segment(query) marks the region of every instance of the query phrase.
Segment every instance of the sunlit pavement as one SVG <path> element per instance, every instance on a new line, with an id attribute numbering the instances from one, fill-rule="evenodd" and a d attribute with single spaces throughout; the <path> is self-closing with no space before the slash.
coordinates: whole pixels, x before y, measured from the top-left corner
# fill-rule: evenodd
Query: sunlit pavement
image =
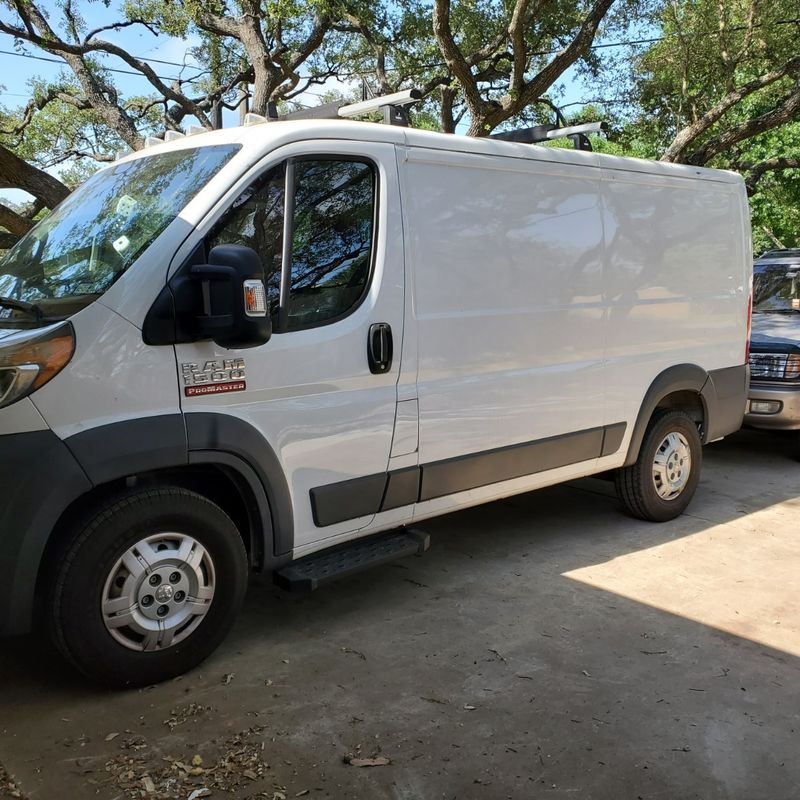
<path id="1" fill-rule="evenodd" d="M 266 583 L 254 586 L 237 630 L 202 668 L 176 681 L 141 691 L 101 692 L 85 684 L 35 638 L 0 643 L 0 760 L 24 797 L 37 798 L 189 797 L 192 791 L 209 788 L 211 797 L 268 798 L 542 798 L 795 798 L 800 784 L 800 470 L 787 438 L 747 431 L 706 449 L 703 481 L 687 516 L 658 526 L 625 518 L 607 482 L 589 479 L 430 521 L 431 552 L 303 596 L 286 595 Z M 379 766 L 357 767 L 344 762 L 345 756 L 389 759 Z"/>

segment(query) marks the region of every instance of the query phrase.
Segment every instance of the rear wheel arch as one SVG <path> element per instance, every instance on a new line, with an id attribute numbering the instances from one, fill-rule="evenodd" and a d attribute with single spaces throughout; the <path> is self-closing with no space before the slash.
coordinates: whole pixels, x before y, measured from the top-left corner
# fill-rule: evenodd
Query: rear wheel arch
<path id="1" fill-rule="evenodd" d="M 660 373 L 651 384 L 642 402 L 633 430 L 624 466 L 630 466 L 636 462 L 645 436 L 652 419 L 657 412 L 668 409 L 686 412 L 698 426 L 702 442 L 706 443 L 709 418 L 709 406 L 703 391 L 708 381 L 709 376 L 707 371 L 694 364 L 681 364 L 669 368 Z"/>
<path id="2" fill-rule="evenodd" d="M 657 408 L 649 423 L 636 463 L 615 471 L 615 484 L 619 498 L 634 517 L 648 521 L 661 522 L 673 519 L 682 513 L 691 501 L 698 484 L 702 459 L 702 444 L 697 424 L 683 409 L 667 408 Z"/>

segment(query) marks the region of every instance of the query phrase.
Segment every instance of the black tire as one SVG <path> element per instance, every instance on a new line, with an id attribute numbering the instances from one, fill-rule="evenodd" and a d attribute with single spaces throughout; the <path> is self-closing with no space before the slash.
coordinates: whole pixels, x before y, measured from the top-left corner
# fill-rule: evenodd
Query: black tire
<path id="1" fill-rule="evenodd" d="M 200 495 L 182 488 L 169 487 L 143 490 L 111 498 L 76 524 L 72 539 L 55 567 L 51 593 L 47 607 L 51 635 L 57 647 L 74 666 L 91 679 L 115 687 L 148 685 L 176 676 L 198 665 L 217 648 L 231 628 L 244 600 L 248 575 L 247 557 L 240 534 L 231 519 L 216 505 Z M 186 636 L 174 644 L 150 651 L 137 651 L 119 642 L 105 625 L 102 603 L 110 587 L 121 583 L 109 583 L 123 555 L 147 537 L 168 532 L 182 534 L 194 541 L 193 552 L 203 553 L 203 568 L 212 575 L 213 593 L 203 614 L 195 614 L 175 637 Z M 144 577 L 138 580 L 129 572 L 131 585 L 144 586 Z M 170 586 L 169 602 L 181 600 Z M 158 542 L 153 552 L 167 549 Z M 143 604 L 136 603 L 136 610 L 144 614 Z M 142 574 L 154 580 L 149 568 Z M 193 573 L 187 561 L 186 573 Z"/>
<path id="2" fill-rule="evenodd" d="M 618 469 L 615 475 L 615 484 L 618 496 L 632 516 L 648 521 L 661 522 L 676 518 L 683 513 L 691 501 L 699 482 L 702 459 L 702 445 L 697 426 L 685 412 L 665 410 L 656 413 L 650 421 L 642 443 L 637 461 L 633 465 Z M 689 474 L 681 491 L 674 498 L 664 499 L 659 495 L 653 475 L 653 467 L 658 449 L 670 433 L 680 434 L 687 443 L 691 457 Z"/>

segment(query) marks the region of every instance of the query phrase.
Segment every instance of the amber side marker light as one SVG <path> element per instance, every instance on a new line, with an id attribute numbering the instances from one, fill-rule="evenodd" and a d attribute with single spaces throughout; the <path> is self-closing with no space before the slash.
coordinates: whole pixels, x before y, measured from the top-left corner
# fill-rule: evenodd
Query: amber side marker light
<path id="1" fill-rule="evenodd" d="M 7 406 L 25 397 L 45 384 L 63 369 L 73 356 L 75 348 L 75 339 L 74 330 L 70 322 L 54 328 L 42 335 L 33 334 L 18 341 L 7 343 L 0 342 L 0 408 Z"/>

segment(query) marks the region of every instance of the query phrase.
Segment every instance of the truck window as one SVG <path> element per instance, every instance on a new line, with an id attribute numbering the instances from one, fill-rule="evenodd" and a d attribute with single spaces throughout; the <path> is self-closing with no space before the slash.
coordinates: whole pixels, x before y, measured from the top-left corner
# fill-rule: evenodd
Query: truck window
<path id="1" fill-rule="evenodd" d="M 369 282 L 375 215 L 375 175 L 373 167 L 365 161 L 329 158 L 295 160 L 290 282 L 285 330 L 293 330 L 329 323 L 347 314 L 359 303 Z M 259 252 L 266 273 L 270 306 L 273 315 L 277 314 L 280 291 L 282 242 L 283 238 L 286 168 L 281 165 L 260 178 L 239 197 L 210 238 L 209 247 L 219 244 L 243 244 Z"/>

